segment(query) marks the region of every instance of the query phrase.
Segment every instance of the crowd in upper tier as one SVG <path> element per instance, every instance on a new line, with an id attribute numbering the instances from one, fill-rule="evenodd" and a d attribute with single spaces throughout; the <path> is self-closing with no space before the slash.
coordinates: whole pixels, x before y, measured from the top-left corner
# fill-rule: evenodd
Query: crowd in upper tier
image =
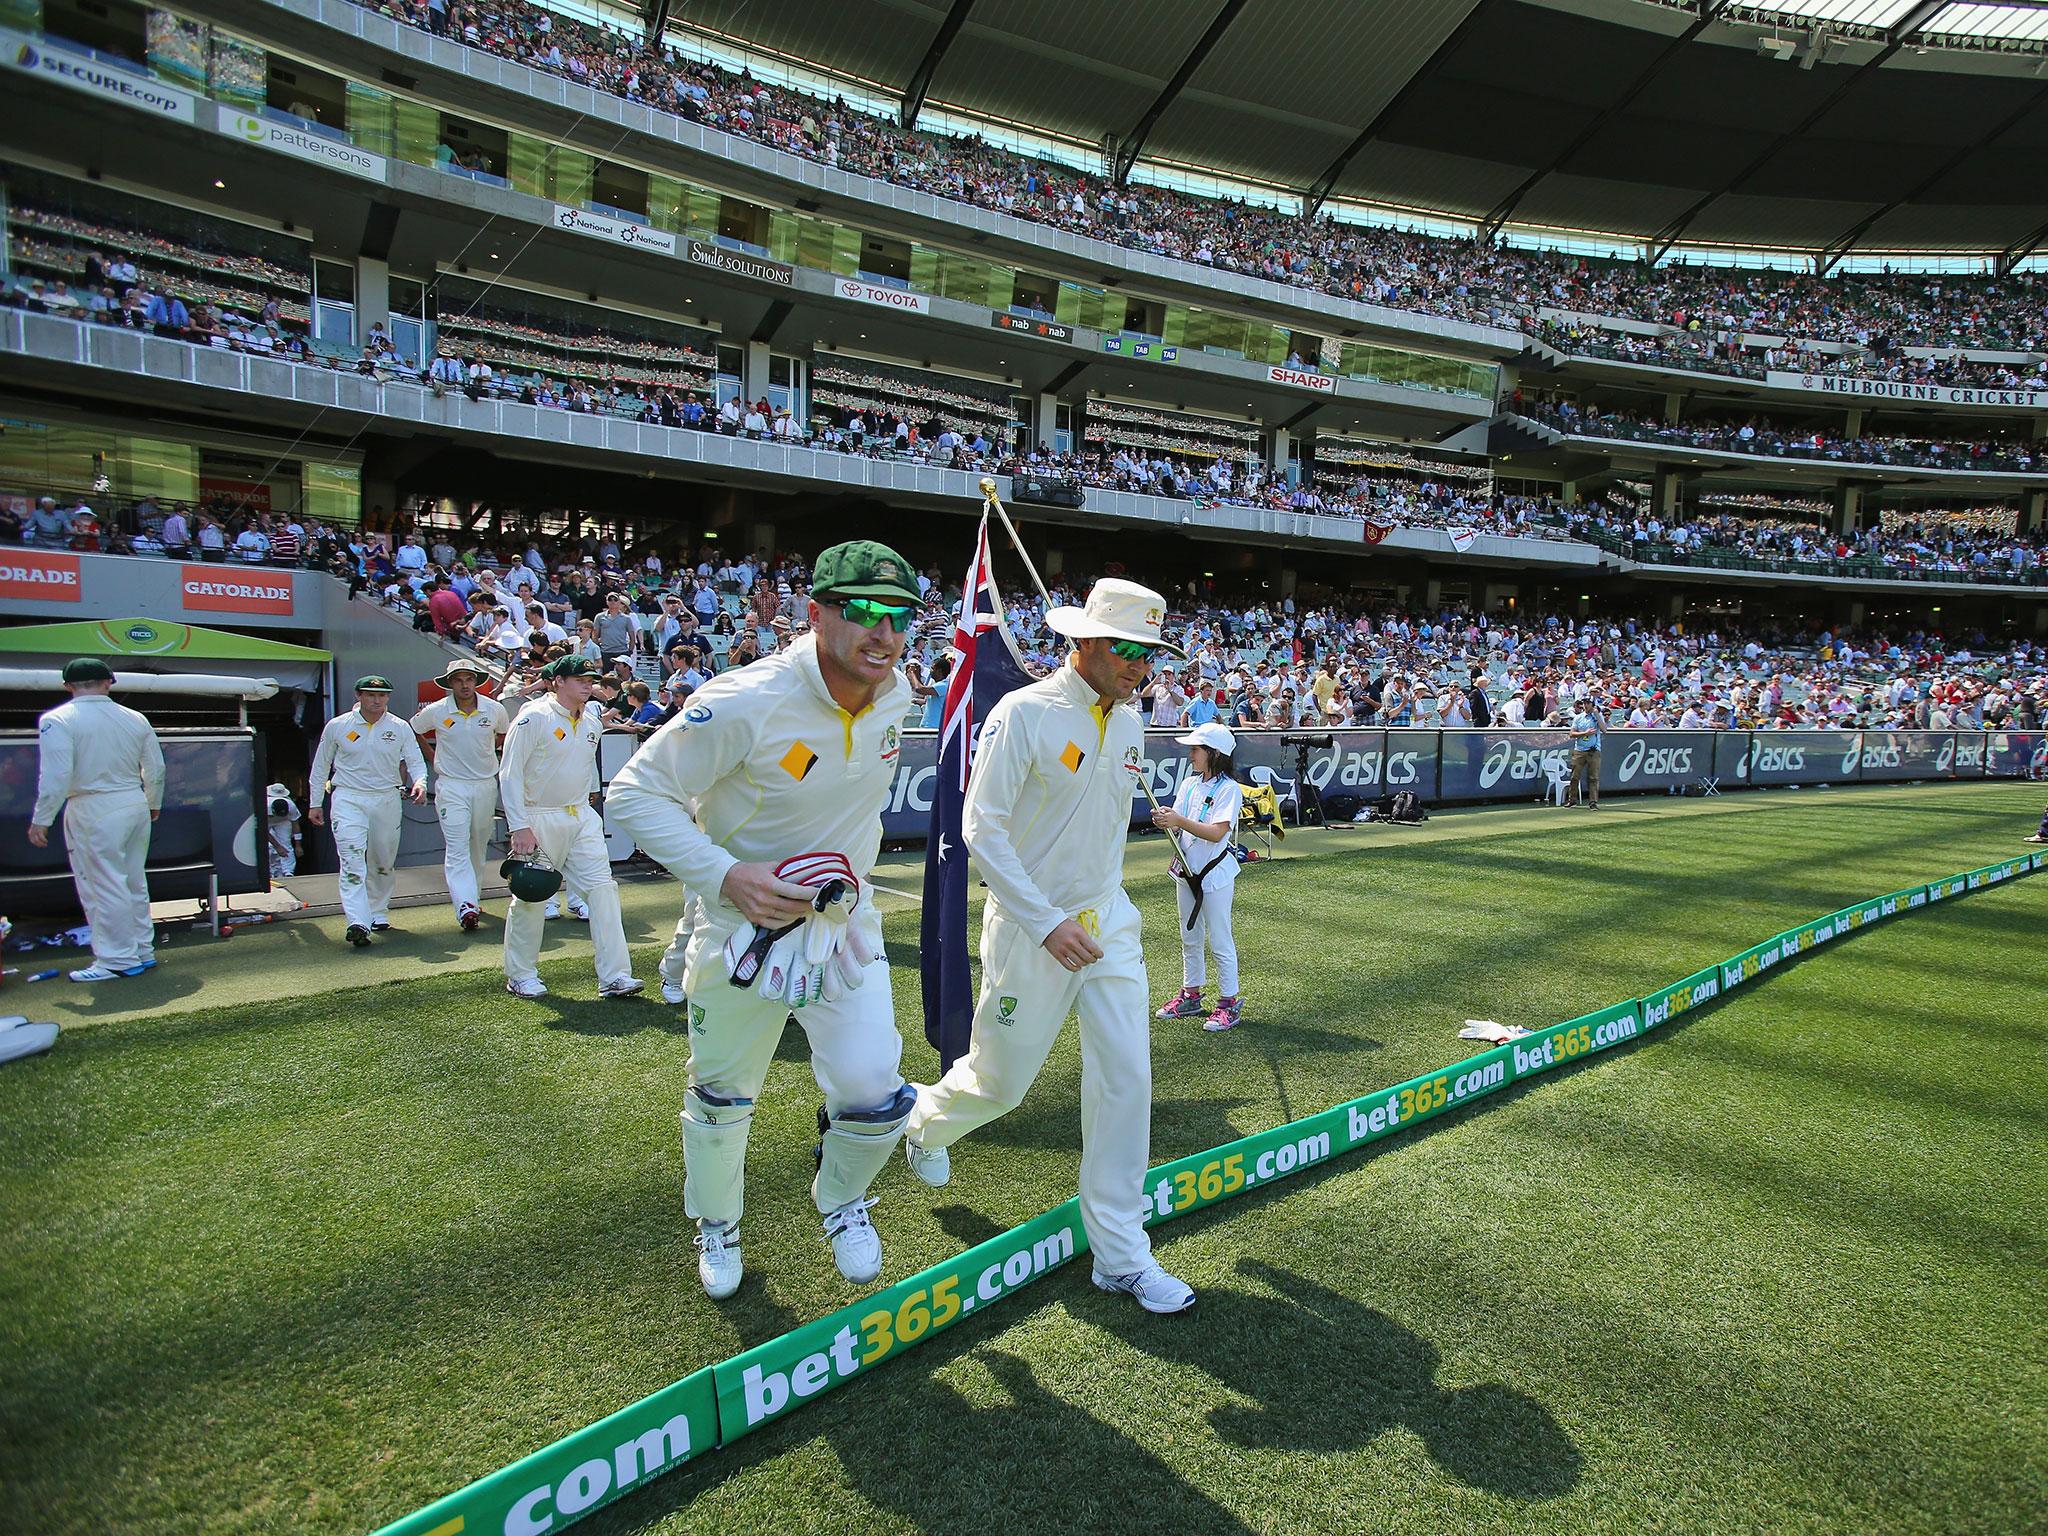
<path id="1" fill-rule="evenodd" d="M 2041 457 L 2033 442 L 2018 436 L 1965 441 L 1878 436 L 1840 437 L 1811 428 L 1780 425 L 1758 415 L 1736 420 L 1661 421 L 1619 410 L 1580 405 L 1570 401 L 1548 402 L 1517 398 L 1509 409 L 1569 435 L 1648 442 L 1775 458 L 1809 458 L 1824 462 L 2000 473 L 2029 473 L 2041 466 Z"/>
<path id="2" fill-rule="evenodd" d="M 1119 187 L 1097 172 L 1020 154 L 977 138 L 904 130 L 889 118 L 709 64 L 515 0 L 361 0 L 384 14 L 478 48 L 824 164 L 1165 257 L 1430 315 L 1515 328 L 1544 308 L 1635 318 L 1699 336 L 1727 330 L 1854 344 L 2048 352 L 2048 280 L 2029 272 L 2001 278 L 1850 273 L 1822 278 L 1807 273 L 1669 264 L 1657 267 L 1372 227 L 1140 184 Z"/>

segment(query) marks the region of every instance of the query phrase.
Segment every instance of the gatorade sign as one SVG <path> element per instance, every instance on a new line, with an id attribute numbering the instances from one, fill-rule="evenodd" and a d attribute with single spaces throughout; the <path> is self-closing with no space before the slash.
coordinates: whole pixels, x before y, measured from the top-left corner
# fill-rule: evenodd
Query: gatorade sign
<path id="1" fill-rule="evenodd" d="M 79 557 L 74 554 L 18 549 L 0 550 L 0 598 L 48 602 L 77 603 L 83 599 Z"/>
<path id="2" fill-rule="evenodd" d="M 180 580 L 183 609 L 190 611 L 247 613 L 289 617 L 293 611 L 293 591 L 290 573 L 255 570 L 245 571 L 223 566 L 190 563 L 182 565 Z"/>

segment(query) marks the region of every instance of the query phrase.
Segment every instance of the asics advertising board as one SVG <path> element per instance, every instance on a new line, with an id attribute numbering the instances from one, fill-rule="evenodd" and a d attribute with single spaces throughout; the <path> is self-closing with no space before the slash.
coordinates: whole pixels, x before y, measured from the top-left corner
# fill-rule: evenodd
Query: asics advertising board
<path id="1" fill-rule="evenodd" d="M 1567 731 L 1551 729 L 1449 730 L 1442 732 L 1442 774 L 1440 798 L 1444 801 L 1477 800 L 1534 800 L 1545 795 L 1553 781 L 1569 772 L 1570 737 Z"/>
<path id="2" fill-rule="evenodd" d="M 1713 772 L 1715 733 L 1706 731 L 1615 731 L 1604 734 L 1600 784 L 1603 792 L 1672 790 L 1691 787 Z"/>
<path id="3" fill-rule="evenodd" d="M 1865 782 L 1908 781 L 1951 777 L 1955 764 L 1956 738 L 1953 732 L 1867 731 L 1862 734 L 1858 776 Z"/>

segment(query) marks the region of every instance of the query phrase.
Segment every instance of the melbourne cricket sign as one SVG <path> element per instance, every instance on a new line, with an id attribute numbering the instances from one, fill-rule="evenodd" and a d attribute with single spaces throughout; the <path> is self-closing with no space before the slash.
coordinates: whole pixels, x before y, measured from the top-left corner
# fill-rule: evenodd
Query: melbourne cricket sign
<path id="1" fill-rule="evenodd" d="M 1076 1200 L 1071 1199 L 1023 1224 L 837 1310 L 688 1376 L 387 1526 L 377 1536 L 453 1536 L 458 1533 L 546 1536 L 716 1446 L 729 1445 L 1001 1301 L 1088 1251 Z M 1290 1122 L 1149 1170 L 1140 1188 L 1149 1227 L 1312 1170 L 1531 1078 L 1638 1041 L 1819 948 L 1921 907 L 2000 885 L 2048 865 L 2048 857 L 2035 853 L 1852 904 L 1636 998 L 1536 1030 L 1486 1051 Z"/>
<path id="2" fill-rule="evenodd" d="M 2048 411 L 2048 390 L 1915 383 L 1863 377 L 1773 370 L 1766 373 L 1766 382 L 1770 387 L 1874 401 L 1951 405 L 1983 410 Z"/>

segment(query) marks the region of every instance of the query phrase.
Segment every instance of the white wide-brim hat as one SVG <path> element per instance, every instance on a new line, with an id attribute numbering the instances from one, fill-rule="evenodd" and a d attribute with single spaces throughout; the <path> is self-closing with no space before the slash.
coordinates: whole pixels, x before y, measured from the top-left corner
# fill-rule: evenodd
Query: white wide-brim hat
<path id="1" fill-rule="evenodd" d="M 1186 746 L 1201 745 L 1226 756 L 1234 755 L 1235 737 L 1233 732 L 1219 722 L 1209 721 L 1195 727 L 1187 734 L 1176 738 L 1177 743 Z"/>
<path id="2" fill-rule="evenodd" d="M 1157 591 L 1120 578 L 1106 577 L 1096 581 L 1083 606 L 1062 605 L 1048 610 L 1045 623 L 1056 633 L 1070 639 L 1105 638 L 1155 646 L 1161 653 L 1181 658 L 1185 652 L 1162 637 L 1167 602 Z"/>

